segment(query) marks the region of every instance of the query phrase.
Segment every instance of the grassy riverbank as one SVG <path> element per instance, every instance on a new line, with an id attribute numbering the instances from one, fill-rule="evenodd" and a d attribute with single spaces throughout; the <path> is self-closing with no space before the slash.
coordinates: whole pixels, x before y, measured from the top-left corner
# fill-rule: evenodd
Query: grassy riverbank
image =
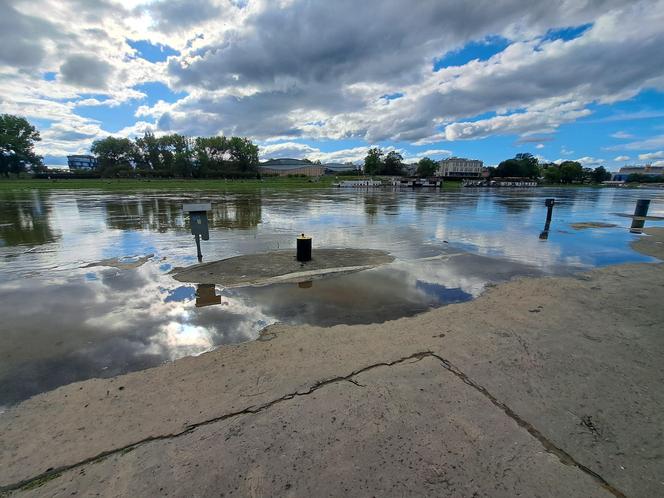
<path id="1" fill-rule="evenodd" d="M 265 189 L 281 190 L 302 189 L 316 189 L 332 187 L 333 183 L 343 180 L 358 179 L 353 177 L 325 177 L 316 180 L 300 177 L 295 178 L 281 177 L 274 177 L 261 179 L 237 180 L 213 179 L 74 179 L 43 180 L 31 179 L 5 180 L 0 181 L 0 191 L 17 191 L 38 189 L 43 190 L 94 190 L 117 191 L 177 190 L 190 191 L 215 190 L 235 192 L 251 191 Z M 459 188 L 461 184 L 457 181 L 449 181 L 444 183 L 444 189 L 452 189 Z"/>

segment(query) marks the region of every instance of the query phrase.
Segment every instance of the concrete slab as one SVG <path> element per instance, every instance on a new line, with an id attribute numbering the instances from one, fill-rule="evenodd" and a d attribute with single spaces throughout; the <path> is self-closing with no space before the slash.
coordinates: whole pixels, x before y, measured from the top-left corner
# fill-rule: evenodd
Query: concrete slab
<path id="1" fill-rule="evenodd" d="M 434 356 L 460 379 L 528 431 L 539 444 L 609 489 L 616 496 L 660 496 L 664 494 L 664 437 L 664 373 L 661 368 L 664 349 L 663 264 L 611 266 L 571 278 L 527 278 L 495 287 L 475 301 L 434 310 L 414 317 L 374 325 L 329 327 L 270 327 L 258 341 L 220 349 L 194 358 L 187 358 L 154 369 L 105 380 L 98 379 L 70 385 L 32 398 L 0 415 L 0 486 L 7 490 L 41 483 L 64 471 L 51 485 L 66 481 L 89 464 L 137 452 L 142 446 L 195 434 L 200 428 L 250 414 L 267 413 L 291 397 L 316 404 L 312 393 L 378 367 Z M 464 393 L 442 387 L 443 393 L 460 406 L 465 418 L 477 424 L 477 408 Z M 315 432 L 322 421 L 296 410 L 283 420 L 288 424 L 306 421 Z M 171 494 L 179 488 L 169 479 L 170 466 L 157 463 L 149 470 L 173 485 L 164 489 Z M 414 410 L 434 416 L 426 398 L 405 398 L 403 402 Z M 309 456 L 319 449 L 304 441 L 301 447 Z M 415 392 L 423 387 L 404 377 L 403 383 Z M 215 464 L 207 460 L 196 462 L 215 474 Z M 381 417 L 364 416 L 363 424 L 374 424 Z M 226 462 L 225 446 L 221 446 L 216 457 Z M 478 438 L 492 438 L 491 431 L 484 431 Z M 360 466 L 369 474 L 369 459 Z M 442 455 L 437 464 L 444 465 L 449 457 Z M 346 419 L 353 419 L 350 402 Z M 388 402 L 399 404 L 400 394 Z M 316 414 L 325 407 L 310 407 Z"/>
<path id="2" fill-rule="evenodd" d="M 664 227 L 650 227 L 643 230 L 646 235 L 635 240 L 631 245 L 633 249 L 641 253 L 660 259 L 664 260 Z"/>
<path id="3" fill-rule="evenodd" d="M 365 249 L 313 249 L 312 260 L 303 263 L 296 260 L 294 249 L 267 253 L 244 255 L 213 262 L 195 265 L 185 268 L 176 268 L 171 273 L 176 280 L 183 282 L 206 284 L 216 284 L 231 287 L 266 285 L 279 282 L 298 281 L 308 280 L 335 273 L 347 273 L 372 268 L 392 262 L 394 258 L 384 251 Z"/>
<path id="4" fill-rule="evenodd" d="M 515 421 L 482 394 L 444 368 L 436 357 L 421 357 L 389 366 L 380 366 L 345 380 L 329 383 L 312 392 L 285 399 L 257 413 L 240 415 L 203 426 L 182 436 L 155 441 L 72 470 L 38 488 L 26 491 L 25 496 L 101 496 L 105 497 L 174 495 L 179 496 L 433 496 L 446 497 L 473 496 L 606 497 L 613 496 L 589 475 L 559 459 Z"/>

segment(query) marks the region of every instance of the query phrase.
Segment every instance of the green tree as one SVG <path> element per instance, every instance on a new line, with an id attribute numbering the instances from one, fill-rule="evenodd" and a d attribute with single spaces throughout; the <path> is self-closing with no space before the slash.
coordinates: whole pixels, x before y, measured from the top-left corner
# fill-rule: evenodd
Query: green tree
<path id="1" fill-rule="evenodd" d="M 557 184 L 561 183 L 561 173 L 559 167 L 556 165 L 550 165 L 545 169 L 543 171 L 543 175 L 545 179 L 546 183 Z"/>
<path id="2" fill-rule="evenodd" d="M 162 161 L 161 145 L 160 140 L 156 138 L 154 134 L 150 131 L 146 131 L 143 137 L 135 139 L 134 154 L 135 154 L 134 161 L 137 170 L 141 171 L 159 171 L 164 169 Z"/>
<path id="3" fill-rule="evenodd" d="M 189 178 L 193 176 L 194 172 L 194 144 L 192 138 L 177 134 L 173 134 L 160 137 L 160 141 L 162 149 L 166 155 L 168 166 L 174 176 Z"/>
<path id="4" fill-rule="evenodd" d="M 522 176 L 530 178 L 538 178 L 540 175 L 540 170 L 537 158 L 529 153 L 520 153 L 515 156 L 516 160 L 520 162 L 521 168 Z"/>
<path id="5" fill-rule="evenodd" d="M 0 114 L 0 174 L 7 176 L 11 173 L 18 174 L 27 170 L 38 171 L 43 168 L 42 156 L 37 155 L 34 151 L 35 142 L 42 140 L 39 133 L 25 118 L 8 114 Z"/>
<path id="6" fill-rule="evenodd" d="M 364 170 L 365 174 L 370 175 L 376 175 L 380 174 L 383 168 L 383 152 L 378 148 L 370 148 L 364 160 Z"/>
<path id="7" fill-rule="evenodd" d="M 522 176 L 522 174 L 520 162 L 515 159 L 509 159 L 501 162 L 498 166 L 495 171 L 495 176 L 500 177 L 518 177 Z"/>
<path id="8" fill-rule="evenodd" d="M 611 174 L 603 166 L 599 166 L 594 169 L 592 173 L 592 180 L 596 183 L 600 183 L 611 179 Z"/>
<path id="9" fill-rule="evenodd" d="M 426 177 L 433 176 L 438 168 L 438 164 L 434 161 L 427 157 L 425 157 L 419 160 L 417 170 L 417 174 L 422 177 Z"/>
<path id="10" fill-rule="evenodd" d="M 91 148 L 91 152 L 97 157 L 99 166 L 98 167 L 102 176 L 109 177 L 126 177 L 134 175 L 133 164 L 137 156 L 135 144 L 129 139 L 109 136 L 103 139 L 94 141 Z"/>
<path id="11" fill-rule="evenodd" d="M 383 162 L 383 168 L 380 174 L 389 175 L 401 175 L 403 172 L 403 158 L 401 154 L 395 151 L 390 151 L 386 156 Z"/>
<path id="12" fill-rule="evenodd" d="M 259 150 L 257 146 L 252 143 L 252 141 L 246 138 L 232 137 L 227 142 L 228 152 L 233 165 L 237 171 L 244 172 L 258 172 L 259 156 Z"/>
<path id="13" fill-rule="evenodd" d="M 494 174 L 499 177 L 519 177 L 538 178 L 540 175 L 540 171 L 537 158 L 535 158 L 531 153 L 518 153 L 514 158 L 503 161 L 498 165 Z"/>
<path id="14" fill-rule="evenodd" d="M 583 180 L 583 168 L 579 162 L 573 161 L 565 161 L 561 163 L 559 168 L 560 170 L 561 179 L 562 183 L 568 183 L 579 182 Z"/>
<path id="15" fill-rule="evenodd" d="M 198 169 L 196 173 L 199 177 L 219 176 L 224 172 L 224 168 L 228 158 L 228 145 L 226 137 L 222 136 L 216 136 L 212 137 L 196 137 L 194 145 L 194 149 Z"/>

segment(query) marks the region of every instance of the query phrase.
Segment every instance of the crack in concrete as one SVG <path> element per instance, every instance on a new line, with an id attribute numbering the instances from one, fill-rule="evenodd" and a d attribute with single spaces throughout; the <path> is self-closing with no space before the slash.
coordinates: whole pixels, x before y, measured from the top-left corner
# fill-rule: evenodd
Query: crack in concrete
<path id="1" fill-rule="evenodd" d="M 592 478 L 608 491 L 618 498 L 626 498 L 625 494 L 617 488 L 611 484 L 599 474 L 576 460 L 573 456 L 555 444 L 530 423 L 523 419 L 504 403 L 500 401 L 494 396 L 484 387 L 471 379 L 464 373 L 448 361 L 435 353 L 431 352 L 430 356 L 437 358 L 441 363 L 443 367 L 465 383 L 479 392 L 520 426 L 526 430 L 529 434 L 539 441 L 546 451 L 558 457 L 561 463 L 565 465 L 574 466 Z"/>
<path id="2" fill-rule="evenodd" d="M 279 403 L 301 396 L 306 396 L 329 384 L 348 381 L 357 375 L 375 368 L 387 366 L 387 367 L 413 360 L 413 362 L 419 361 L 425 357 L 432 356 L 430 352 L 418 352 L 391 362 L 381 362 L 364 367 L 345 376 L 340 376 L 316 382 L 307 389 L 288 394 L 258 406 L 252 405 L 241 410 L 232 412 L 186 426 L 182 431 L 154 436 L 150 436 L 130 444 L 102 452 L 98 454 L 75 463 L 54 468 L 49 468 L 45 472 L 9 485 L 0 486 L 0 493 L 4 494 L 9 491 L 19 490 L 36 482 L 80 467 L 92 463 L 99 462 L 118 453 L 125 453 L 133 450 L 139 446 L 150 442 L 176 438 L 191 433 L 197 428 L 242 415 L 259 413 Z"/>
<path id="3" fill-rule="evenodd" d="M 91 463 L 99 462 L 110 456 L 127 453 L 144 444 L 151 442 L 175 438 L 188 434 L 201 427 L 242 415 L 259 413 L 273 406 L 300 396 L 306 396 L 330 384 L 347 381 L 359 386 L 366 387 L 353 379 L 356 375 L 381 367 L 388 367 L 407 362 L 415 363 L 427 357 L 434 358 L 441 362 L 442 367 L 454 375 L 466 384 L 476 390 L 536 439 L 540 442 L 546 451 L 558 457 L 559 461 L 565 465 L 574 466 L 592 478 L 608 491 L 618 498 L 627 498 L 625 494 L 612 485 L 596 472 L 577 461 L 568 453 L 556 445 L 530 423 L 523 419 L 505 404 L 497 399 L 485 388 L 471 379 L 464 373 L 447 360 L 432 351 L 426 351 L 412 354 L 390 362 L 382 362 L 366 366 L 347 375 L 318 381 L 305 390 L 287 394 L 281 397 L 258 406 L 253 405 L 243 409 L 189 425 L 180 432 L 148 437 L 133 443 L 121 447 L 106 451 L 72 464 L 50 469 L 36 476 L 8 485 L 0 487 L 0 496 L 8 492 L 23 489 L 37 482 L 59 477 L 64 472 L 78 468 Z"/>

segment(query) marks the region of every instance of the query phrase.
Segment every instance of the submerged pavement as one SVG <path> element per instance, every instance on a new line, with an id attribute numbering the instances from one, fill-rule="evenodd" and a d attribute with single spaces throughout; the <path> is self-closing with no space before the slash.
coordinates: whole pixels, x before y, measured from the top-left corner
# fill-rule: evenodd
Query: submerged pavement
<path id="1" fill-rule="evenodd" d="M 664 263 L 614 266 L 569 278 L 526 278 L 494 287 L 476 300 L 381 324 L 322 328 L 274 326 L 265 330 L 259 341 L 221 348 L 210 353 L 111 379 L 95 379 L 70 385 L 34 397 L 0 415 L 0 485 L 6 493 L 31 496 L 99 495 L 104 496 L 310 495 L 467 496 L 661 496 L 664 492 L 664 372 L 661 367 L 664 350 Z"/>
<path id="2" fill-rule="evenodd" d="M 176 268 L 171 273 L 175 279 L 181 282 L 204 284 L 219 284 L 225 287 L 259 286 L 285 282 L 308 280 L 333 274 L 348 273 L 369 269 L 394 261 L 394 257 L 382 250 L 344 248 L 342 249 L 320 248 L 314 250 L 312 260 L 305 262 L 298 262 L 293 250 L 285 250 L 239 256 L 212 262 L 195 265 L 185 268 Z"/>

